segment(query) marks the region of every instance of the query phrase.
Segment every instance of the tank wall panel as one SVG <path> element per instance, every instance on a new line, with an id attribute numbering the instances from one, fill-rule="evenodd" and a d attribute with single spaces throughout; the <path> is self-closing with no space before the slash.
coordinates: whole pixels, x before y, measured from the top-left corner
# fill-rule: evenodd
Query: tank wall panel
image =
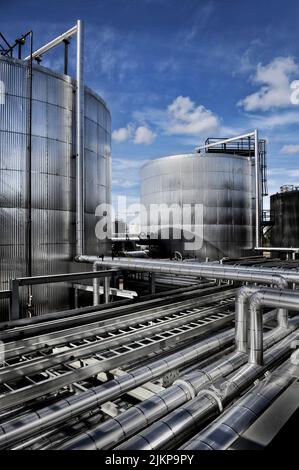
<path id="1" fill-rule="evenodd" d="M 270 197 L 270 207 L 274 215 L 274 225 L 270 231 L 270 237 L 271 245 L 275 247 L 299 247 L 299 190 L 295 191 L 289 191 L 276 194 Z"/>
<path id="2" fill-rule="evenodd" d="M 86 270 L 86 266 L 82 267 L 72 262 L 75 251 L 75 164 L 75 81 L 69 77 L 57 74 L 41 66 L 33 67 L 32 137 L 32 255 L 33 275 L 52 274 Z M 10 278 L 27 275 L 25 238 L 26 224 L 26 165 L 28 138 L 28 67 L 24 62 L 0 57 L 0 79 L 5 86 L 4 104 L 0 106 L 0 262 L 1 266 L 0 289 L 7 289 Z M 89 254 L 107 253 L 110 249 L 109 243 L 100 244 L 95 236 L 95 228 L 98 218 L 94 215 L 97 204 L 111 201 L 111 120 L 110 113 L 105 104 L 92 90 L 85 88 L 85 150 L 86 158 L 85 173 L 86 193 L 85 210 L 86 214 L 85 251 Z M 56 284 L 33 289 L 35 314 L 66 308 L 72 303 L 70 286 Z"/>
<path id="3" fill-rule="evenodd" d="M 177 250 L 181 252 L 186 256 L 196 256 L 201 259 L 208 257 L 212 259 L 219 259 L 224 256 L 241 256 L 247 254 L 253 247 L 253 216 L 254 210 L 252 197 L 254 185 L 253 167 L 249 158 L 233 155 L 209 153 L 205 156 L 194 154 L 167 157 L 152 161 L 144 165 L 141 170 L 141 202 L 148 210 L 151 204 L 165 204 L 169 207 L 175 203 L 181 208 L 186 204 L 191 205 L 192 211 L 192 221 L 194 225 L 195 215 L 195 204 L 200 204 L 202 208 L 203 219 L 201 224 L 192 227 L 192 233 L 203 233 L 203 246 L 199 249 L 185 250 L 185 239 L 160 242 L 165 248 L 165 254 Z M 146 221 L 142 222 L 142 231 L 156 233 L 169 224 L 168 214 L 160 215 L 158 223 L 152 220 L 148 228 Z M 154 220 L 158 217 L 156 213 Z"/>

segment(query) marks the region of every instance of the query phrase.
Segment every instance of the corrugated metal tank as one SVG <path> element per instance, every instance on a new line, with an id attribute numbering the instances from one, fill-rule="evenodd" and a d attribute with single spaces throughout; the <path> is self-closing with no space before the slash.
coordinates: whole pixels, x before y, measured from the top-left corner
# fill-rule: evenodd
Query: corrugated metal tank
<path id="1" fill-rule="evenodd" d="M 76 82 L 69 76 L 57 74 L 41 66 L 33 67 L 32 137 L 32 267 L 33 275 L 60 273 L 83 270 L 79 265 L 73 266 L 72 262 L 75 252 L 75 100 Z M 1 86 L 0 107 L 0 289 L 9 289 L 9 278 L 27 275 L 26 258 L 26 157 L 28 139 L 28 116 L 29 90 L 28 67 L 24 62 L 0 57 L 0 82 Z M 85 247 L 87 254 L 100 254 L 109 252 L 109 245 L 98 242 L 95 236 L 95 227 L 97 220 L 95 210 L 98 204 L 111 201 L 111 120 L 110 113 L 104 101 L 90 89 L 85 88 Z M 38 286 L 33 292 L 34 296 L 35 312 L 53 311 L 67 307 L 71 304 L 71 290 L 63 284 Z"/>
<path id="2" fill-rule="evenodd" d="M 274 224 L 269 231 L 271 247 L 299 247 L 299 188 L 295 190 L 290 190 L 271 195 L 270 200 L 270 208 Z"/>
<path id="3" fill-rule="evenodd" d="M 192 154 L 176 155 L 162 158 L 146 163 L 141 170 L 141 202 L 145 208 L 145 213 L 142 217 L 142 232 L 160 237 L 161 229 L 167 225 L 168 221 L 163 219 L 163 215 L 154 215 L 154 221 L 149 215 L 149 208 L 151 204 L 166 204 L 168 208 L 175 203 L 181 208 L 186 204 L 191 205 L 192 223 L 190 232 L 197 234 L 198 247 L 186 248 L 186 239 L 180 230 L 171 231 L 171 239 L 160 242 L 164 255 L 168 256 L 177 250 L 187 257 L 196 257 L 202 260 L 209 258 L 213 260 L 218 260 L 225 256 L 236 257 L 250 254 L 253 244 L 254 203 L 253 199 L 254 181 L 254 167 L 250 158 L 242 156 L 218 153 L 208 153 L 204 154 Z M 202 217 L 195 227 L 195 204 L 202 208 Z M 175 233 L 179 239 L 174 239 L 173 233 Z M 173 218 L 169 225 L 173 228 Z M 202 246 L 199 245 L 202 238 Z"/>

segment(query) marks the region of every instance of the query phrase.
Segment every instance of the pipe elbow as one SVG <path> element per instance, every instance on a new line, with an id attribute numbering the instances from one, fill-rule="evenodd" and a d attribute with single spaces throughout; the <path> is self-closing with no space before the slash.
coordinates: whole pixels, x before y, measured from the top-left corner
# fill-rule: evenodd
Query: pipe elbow
<path id="1" fill-rule="evenodd" d="M 246 285 L 244 285 L 239 288 L 237 298 L 240 300 L 245 300 L 250 296 L 257 291 L 257 289 L 259 288 Z"/>
<path id="2" fill-rule="evenodd" d="M 263 292 L 264 291 L 260 290 L 254 293 L 253 293 L 249 299 L 249 301 L 250 309 L 259 309 L 261 305 L 263 297 Z"/>

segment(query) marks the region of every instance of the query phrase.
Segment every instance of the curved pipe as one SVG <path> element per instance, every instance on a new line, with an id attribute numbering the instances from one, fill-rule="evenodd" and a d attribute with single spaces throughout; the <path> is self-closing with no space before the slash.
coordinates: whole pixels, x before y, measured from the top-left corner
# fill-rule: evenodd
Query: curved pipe
<path id="1" fill-rule="evenodd" d="M 240 352 L 246 353 L 248 346 L 247 342 L 248 330 L 248 320 L 249 312 L 248 305 L 250 296 L 259 291 L 260 288 L 251 286 L 244 285 L 239 289 L 236 297 L 235 310 L 235 327 L 236 335 L 235 337 L 236 349 Z M 287 309 L 279 308 L 277 312 L 277 318 L 278 326 L 284 328 L 288 328 L 288 313 Z M 276 285 L 280 288 L 287 288 L 288 284 L 286 280 L 282 277 L 277 275 L 272 277 L 272 278 Z"/>
<path id="2" fill-rule="evenodd" d="M 299 311 L 299 292 L 294 291 L 260 288 L 257 292 L 252 295 L 249 300 L 250 320 L 249 336 L 250 342 L 249 363 L 261 365 L 263 362 L 263 339 L 262 316 L 262 311 L 264 307 L 280 307 L 287 308 L 294 311 Z"/>

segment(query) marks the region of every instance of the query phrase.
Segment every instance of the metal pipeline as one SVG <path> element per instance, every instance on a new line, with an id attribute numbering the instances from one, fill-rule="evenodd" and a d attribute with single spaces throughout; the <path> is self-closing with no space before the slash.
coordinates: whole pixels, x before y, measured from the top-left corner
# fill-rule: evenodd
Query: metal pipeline
<path id="1" fill-rule="evenodd" d="M 258 292 L 260 288 L 258 287 L 249 286 L 245 285 L 240 288 L 236 297 L 235 310 L 235 320 L 236 338 L 235 336 L 236 349 L 240 352 L 246 353 L 248 348 L 248 333 L 249 299 L 254 293 Z M 288 310 L 284 308 L 278 308 L 277 317 L 278 326 L 284 328 L 288 328 Z M 277 275 L 276 285 L 281 288 L 288 287 L 288 283 L 284 279 Z"/>
<path id="2" fill-rule="evenodd" d="M 200 342 L 197 346 L 193 345 L 171 354 L 161 359 L 156 360 L 143 367 L 132 370 L 127 374 L 109 381 L 99 386 L 90 389 L 81 393 L 59 401 L 55 404 L 27 414 L 22 417 L 18 417 L 8 422 L 0 425 L 0 448 L 5 448 L 30 436 L 38 434 L 43 432 L 54 426 L 61 424 L 92 408 L 97 407 L 106 402 L 112 400 L 137 387 L 147 382 L 160 377 L 167 372 L 176 368 L 184 366 L 192 361 L 199 360 L 205 357 L 209 354 L 216 352 L 231 343 L 234 337 L 234 328 L 227 331 L 214 335 L 210 338 Z"/>
<path id="3" fill-rule="evenodd" d="M 281 392 L 285 390 L 291 383 L 294 379 L 294 371 L 295 367 L 289 359 L 270 374 L 260 383 L 258 383 L 229 409 L 225 412 L 211 424 L 183 445 L 180 450 L 224 450 L 229 448 L 233 443 L 273 402 Z"/>
<path id="4" fill-rule="evenodd" d="M 299 293 L 295 291 L 260 288 L 257 292 L 252 295 L 249 300 L 250 321 L 249 336 L 250 342 L 249 363 L 262 365 L 263 361 L 263 336 L 262 313 L 263 307 L 278 307 L 287 308 L 293 311 L 299 311 Z"/>
<path id="5" fill-rule="evenodd" d="M 125 270 L 174 274 L 197 276 L 214 279 L 232 280 L 233 281 L 257 283 L 276 284 L 278 279 L 274 276 L 279 276 L 289 283 L 295 283 L 299 284 L 299 271 L 283 269 L 266 269 L 236 266 L 225 267 L 219 264 L 215 265 L 204 263 L 189 263 L 183 262 L 147 260 L 145 259 L 116 258 L 106 257 L 101 260 L 95 256 L 82 255 L 76 257 L 76 262 L 91 263 L 98 261 L 98 265 L 107 266 L 118 267 Z"/>
<path id="6" fill-rule="evenodd" d="M 84 26 L 82 20 L 77 20 L 77 43 L 76 66 L 76 79 L 77 83 L 76 100 L 76 255 L 79 256 L 84 253 L 84 201 L 85 197 L 84 178 L 84 109 Z"/>
<path id="7" fill-rule="evenodd" d="M 247 360 L 247 356 L 241 353 L 235 352 L 228 356 L 219 360 L 209 366 L 186 375 L 181 379 L 177 380 L 173 385 L 159 393 L 113 418 L 106 421 L 72 439 L 60 447 L 62 449 L 85 449 L 96 448 L 97 450 L 108 449 L 146 427 L 158 419 L 195 397 L 202 387 L 220 377 L 224 377 L 245 364 Z M 289 334 L 290 330 L 288 331 L 278 328 L 266 334 L 265 343 L 265 348 L 269 347 Z M 269 321 L 275 317 L 274 310 L 265 314 L 265 321 Z M 295 329 L 296 324 L 292 324 L 292 329 Z M 299 316 L 298 318 L 297 326 L 299 326 Z"/>
<path id="8" fill-rule="evenodd" d="M 244 366 L 228 379 L 220 382 L 214 380 L 206 387 L 200 390 L 198 396 L 190 401 L 186 404 L 174 410 L 164 418 L 147 428 L 142 432 L 114 448 L 116 450 L 154 450 L 168 448 L 183 441 L 198 429 L 198 425 L 204 423 L 205 421 L 222 412 L 223 407 L 229 403 L 244 390 L 247 388 L 270 367 L 290 352 L 290 342 L 298 337 L 298 331 L 295 331 L 267 351 L 265 355 L 265 362 L 264 366 L 249 365 Z M 298 328 L 298 317 L 296 320 Z"/>
<path id="9" fill-rule="evenodd" d="M 222 265 L 215 266 L 202 263 L 184 263 L 180 262 L 144 260 L 143 259 L 135 260 L 130 260 L 121 258 L 113 259 L 112 258 L 101 260 L 95 257 L 83 255 L 76 258 L 79 262 L 87 262 L 95 264 L 98 266 L 121 267 L 127 270 L 152 272 L 153 273 L 180 274 L 201 276 L 207 278 L 244 282 L 261 283 L 275 285 L 281 288 L 288 288 L 288 282 L 299 282 L 299 275 L 290 270 L 280 270 L 267 272 L 259 270 L 258 268 L 253 268 L 245 270 L 239 267 L 227 268 Z M 246 335 L 247 333 L 247 326 L 244 315 L 242 321 L 239 317 L 239 310 L 237 306 L 238 335 L 242 336 L 243 345 L 239 345 L 244 349 L 247 345 Z M 288 312 L 284 309 L 278 309 L 278 321 L 281 326 L 287 327 Z M 93 289 L 97 289 L 96 283 Z M 244 290 L 242 297 L 244 296 L 246 291 Z M 94 296 L 94 301 L 98 300 Z"/>

